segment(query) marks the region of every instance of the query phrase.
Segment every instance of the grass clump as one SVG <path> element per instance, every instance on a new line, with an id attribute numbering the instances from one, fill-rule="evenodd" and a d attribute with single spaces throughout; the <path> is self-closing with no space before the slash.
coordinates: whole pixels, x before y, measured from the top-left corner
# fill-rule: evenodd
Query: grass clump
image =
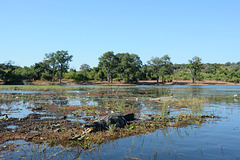
<path id="1" fill-rule="evenodd" d="M 206 104 L 210 102 L 211 101 L 207 98 L 203 97 L 183 98 L 178 98 L 166 97 L 162 97 L 160 98 L 155 98 L 152 100 L 157 100 L 155 101 L 160 102 L 159 106 L 162 107 L 162 111 L 161 112 L 163 116 L 167 115 L 168 110 L 166 109 L 169 108 L 189 108 L 191 111 L 191 113 L 197 113 L 201 112 L 203 108 Z"/>

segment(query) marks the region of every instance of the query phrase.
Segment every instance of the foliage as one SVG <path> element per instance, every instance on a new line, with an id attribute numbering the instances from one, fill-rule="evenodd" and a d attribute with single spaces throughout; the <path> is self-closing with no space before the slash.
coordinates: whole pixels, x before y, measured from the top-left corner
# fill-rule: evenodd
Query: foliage
<path id="1" fill-rule="evenodd" d="M 136 80 L 136 73 L 140 70 L 142 63 L 142 61 L 141 61 L 139 56 L 135 54 L 124 53 L 120 53 L 115 56 L 117 56 L 119 61 L 118 66 L 118 71 L 123 74 L 121 75 L 128 80 L 125 81 L 128 83 L 130 82 L 130 76 L 131 76 L 133 81 Z"/>
<path id="2" fill-rule="evenodd" d="M 114 55 L 114 52 L 110 51 L 103 54 L 99 59 L 99 66 L 91 68 L 88 64 L 82 64 L 79 71 L 72 69 L 69 72 L 69 62 L 71 62 L 73 56 L 68 54 L 68 51 L 60 50 L 62 51 L 53 52 L 46 54 L 42 62 L 39 62 L 29 67 L 20 67 L 13 64 L 15 63 L 11 61 L 0 64 L 0 79 L 2 84 L 23 84 L 23 81 L 34 81 L 36 80 L 53 81 L 57 78 L 62 79 L 62 78 L 75 80 L 76 81 L 85 81 L 90 80 L 103 81 L 107 80 L 110 84 L 113 80 L 120 81 L 124 80 L 127 83 L 140 80 L 157 80 L 158 83 L 161 76 L 163 83 L 178 80 L 192 80 L 194 84 L 198 80 L 211 80 L 231 82 L 236 83 L 240 83 L 240 62 L 234 63 L 228 62 L 224 64 L 214 63 L 201 63 L 201 59 L 198 57 L 193 57 L 189 62 L 189 64 L 172 64 L 170 57 L 167 54 L 160 58 L 159 57 L 155 57 L 146 62 L 148 63 L 143 65 L 140 58 L 137 54 L 121 53 Z"/>
<path id="3" fill-rule="evenodd" d="M 54 82 L 55 71 L 58 64 L 57 63 L 57 54 L 53 52 L 54 53 L 49 53 L 47 54 L 46 52 L 44 60 L 45 58 L 45 61 L 44 62 L 49 65 L 52 69 L 52 82 Z"/>
<path id="4" fill-rule="evenodd" d="M 173 71 L 172 65 L 173 65 L 171 61 L 170 62 L 170 57 L 168 55 L 164 55 L 161 59 L 162 63 L 160 70 L 160 74 L 162 77 L 162 83 L 165 83 L 164 76 L 166 75 L 170 75 L 174 72 Z"/>
<path id="5" fill-rule="evenodd" d="M 24 68 L 20 68 L 13 70 L 13 74 L 17 76 L 18 76 L 18 78 L 22 79 L 26 79 L 30 80 L 35 78 L 37 75 L 33 68 L 30 68 L 25 66 Z"/>
<path id="6" fill-rule="evenodd" d="M 73 61 L 72 60 L 72 58 L 73 56 L 68 54 L 68 51 L 60 50 L 62 51 L 57 51 L 55 56 L 58 63 L 59 63 L 60 67 L 60 85 L 61 83 L 62 75 L 63 71 L 68 69 L 69 67 L 69 62 Z"/>
<path id="7" fill-rule="evenodd" d="M 203 63 L 202 65 L 201 60 L 199 57 L 196 56 L 191 59 L 193 60 L 189 60 L 189 65 L 188 63 L 187 67 L 190 71 L 190 74 L 192 78 L 192 83 L 195 83 L 196 81 L 197 76 L 199 76 L 203 67 Z"/>
<path id="8" fill-rule="evenodd" d="M 4 71 L 0 69 L 0 79 L 4 79 L 5 72 Z"/>
<path id="9" fill-rule="evenodd" d="M 162 83 L 166 83 L 165 82 L 164 76 L 167 75 L 171 75 L 173 72 L 173 65 L 171 61 L 170 62 L 170 57 L 168 55 L 164 55 L 164 56 L 160 58 L 158 57 L 152 58 L 151 60 L 147 62 L 151 71 L 156 75 L 157 83 L 159 82 L 159 76 L 162 76 Z"/>
<path id="10" fill-rule="evenodd" d="M 51 70 L 51 69 L 47 63 L 43 62 L 38 62 L 40 63 L 35 63 L 34 65 L 30 67 L 32 71 L 33 69 L 35 73 L 34 81 L 35 80 L 39 80 L 43 78 L 42 75 L 43 77 L 43 73 L 48 72 L 52 71 Z"/>
<path id="11" fill-rule="evenodd" d="M 104 55 L 99 58 L 99 66 L 103 68 L 107 73 L 107 79 L 109 83 L 112 83 L 112 77 L 113 73 L 116 69 L 117 67 L 118 59 L 114 54 L 114 52 L 110 51 L 107 52 L 103 54 Z"/>
<path id="12" fill-rule="evenodd" d="M 80 67 L 80 71 L 89 72 L 91 71 L 91 67 L 87 64 L 82 64 Z"/>
<path id="13" fill-rule="evenodd" d="M 49 72 L 45 71 L 42 73 L 41 80 L 51 80 L 52 76 Z"/>
<path id="14" fill-rule="evenodd" d="M 160 72 L 160 69 L 162 65 L 162 60 L 158 57 L 154 57 L 156 58 L 153 58 L 149 61 L 147 62 L 150 70 L 151 70 L 152 73 L 156 74 L 157 84 L 159 82 L 159 78 L 160 74 L 159 76 Z"/>
<path id="15" fill-rule="evenodd" d="M 90 79 L 87 74 L 88 72 L 88 75 L 91 70 L 92 70 L 91 67 L 87 64 L 82 64 L 80 67 L 80 72 L 81 70 L 84 74 L 84 76 L 85 78 L 83 79 L 88 80 Z"/>
<path id="16" fill-rule="evenodd" d="M 14 70 L 18 68 L 22 68 L 19 66 L 14 65 L 14 62 L 10 60 L 9 61 L 4 63 L 0 64 L 0 70 L 5 70 L 6 71 L 10 70 Z"/>
<path id="17" fill-rule="evenodd" d="M 76 77 L 76 72 L 75 71 L 71 71 L 67 73 L 64 73 L 64 78 L 67 79 L 75 79 Z"/>

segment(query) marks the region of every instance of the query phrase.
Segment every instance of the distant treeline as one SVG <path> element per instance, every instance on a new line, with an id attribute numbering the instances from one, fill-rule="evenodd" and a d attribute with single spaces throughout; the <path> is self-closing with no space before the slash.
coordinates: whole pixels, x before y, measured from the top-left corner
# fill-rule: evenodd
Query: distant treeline
<path id="1" fill-rule="evenodd" d="M 240 82 L 240 62 L 234 63 L 228 62 L 224 64 L 214 63 L 202 63 L 200 58 L 195 56 L 190 60 L 188 64 L 173 64 L 170 57 L 167 55 L 160 57 L 154 57 L 145 64 L 143 64 L 140 58 L 137 54 L 121 53 L 114 54 L 114 52 L 110 51 L 106 52 L 100 57 L 98 66 L 92 68 L 87 64 L 80 65 L 79 71 L 72 69 L 69 70 L 69 62 L 71 62 L 73 56 L 66 51 L 62 50 L 51 53 L 47 53 L 41 62 L 36 63 L 29 67 L 25 67 L 15 66 L 13 62 L 11 61 L 0 65 L 0 78 L 4 84 L 20 84 L 24 81 L 34 81 L 36 80 L 49 81 L 53 82 L 57 80 L 61 81 L 63 79 L 71 79 L 77 82 L 92 80 L 101 81 L 108 81 L 110 84 L 114 81 L 123 81 L 126 83 L 136 82 L 140 80 L 155 80 L 159 83 L 171 82 L 173 80 L 192 80 L 193 84 L 197 80 L 217 80 L 238 83 Z"/>

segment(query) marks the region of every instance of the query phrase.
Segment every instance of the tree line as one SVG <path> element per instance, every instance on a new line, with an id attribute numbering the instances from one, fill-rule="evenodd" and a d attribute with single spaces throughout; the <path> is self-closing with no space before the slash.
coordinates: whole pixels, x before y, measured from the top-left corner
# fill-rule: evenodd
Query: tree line
<path id="1" fill-rule="evenodd" d="M 173 64 L 170 57 L 168 55 L 164 55 L 161 57 L 153 57 L 145 64 L 143 64 L 140 58 L 137 54 L 121 53 L 114 54 L 112 51 L 108 51 L 98 58 L 99 62 L 98 66 L 92 68 L 87 64 L 82 64 L 79 69 L 81 71 L 77 71 L 74 69 L 69 69 L 69 64 L 72 60 L 72 56 L 66 51 L 62 50 L 50 53 L 46 53 L 42 61 L 35 64 L 29 67 L 25 67 L 15 66 L 12 60 L 6 63 L 0 64 L 0 78 L 4 84 L 19 84 L 25 81 L 33 81 L 38 80 L 55 82 L 58 79 L 61 85 L 62 79 L 71 79 L 77 82 L 92 80 L 101 81 L 108 81 L 110 84 L 114 81 L 123 81 L 126 83 L 136 82 L 140 80 L 156 80 L 157 83 L 163 83 L 170 82 L 173 80 L 189 80 L 191 79 L 194 84 L 198 80 L 218 80 L 237 83 L 240 83 L 240 62 L 234 63 L 228 62 L 224 64 L 212 63 L 214 64 L 208 63 L 203 64 L 201 58 L 196 56 L 191 59 L 188 64 Z"/>

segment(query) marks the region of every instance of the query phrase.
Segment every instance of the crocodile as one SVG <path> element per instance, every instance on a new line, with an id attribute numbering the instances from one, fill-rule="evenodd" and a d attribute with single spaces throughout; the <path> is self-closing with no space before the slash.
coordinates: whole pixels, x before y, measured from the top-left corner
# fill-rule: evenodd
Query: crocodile
<path id="1" fill-rule="evenodd" d="M 153 119 L 151 116 L 143 114 L 131 113 L 130 114 L 120 115 L 114 114 L 116 115 L 108 115 L 103 117 L 98 120 L 97 120 L 90 122 L 87 123 L 83 126 L 88 129 L 87 130 L 86 132 L 90 132 L 90 133 L 99 131 L 108 130 L 109 128 L 114 126 L 116 128 L 122 128 L 127 124 L 131 124 L 129 123 L 144 121 L 148 120 L 152 120 Z"/>

